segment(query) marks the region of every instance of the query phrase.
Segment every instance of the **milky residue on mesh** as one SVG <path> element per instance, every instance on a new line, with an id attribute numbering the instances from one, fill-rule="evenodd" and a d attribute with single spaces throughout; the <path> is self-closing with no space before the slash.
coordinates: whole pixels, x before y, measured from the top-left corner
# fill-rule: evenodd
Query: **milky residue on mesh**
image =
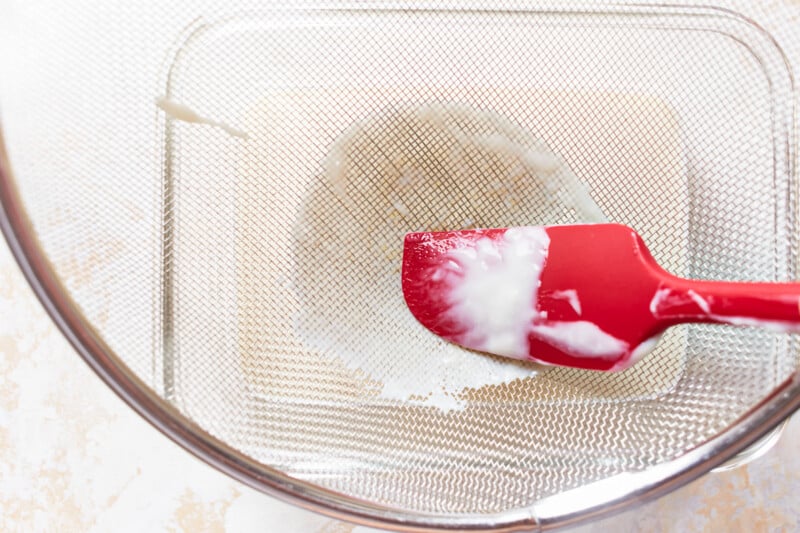
<path id="1" fill-rule="evenodd" d="M 435 104 L 387 112 L 351 126 L 331 148 L 324 164 L 324 175 L 311 186 L 295 227 L 297 276 L 294 284 L 303 310 L 295 317 L 295 329 L 307 345 L 342 361 L 347 367 L 362 371 L 382 384 L 381 396 L 449 409 L 464 407 L 464 391 L 531 377 L 541 369 L 536 365 L 499 359 L 468 351 L 437 338 L 417 323 L 406 307 L 399 282 L 403 240 L 406 232 L 483 227 L 497 227 L 605 220 L 586 188 L 555 153 L 526 130 L 493 113 L 454 105 Z"/>

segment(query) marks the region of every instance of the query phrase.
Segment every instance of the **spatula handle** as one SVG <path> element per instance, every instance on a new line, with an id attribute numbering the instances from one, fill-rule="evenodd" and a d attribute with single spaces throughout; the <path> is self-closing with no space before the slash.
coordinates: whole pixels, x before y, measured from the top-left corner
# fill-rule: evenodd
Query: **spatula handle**
<path id="1" fill-rule="evenodd" d="M 750 283 L 689 280 L 670 276 L 666 276 L 651 300 L 650 310 L 656 318 L 668 325 L 686 322 L 698 322 L 721 323 L 752 326 L 759 326 L 781 331 L 800 331 L 800 283 Z"/>

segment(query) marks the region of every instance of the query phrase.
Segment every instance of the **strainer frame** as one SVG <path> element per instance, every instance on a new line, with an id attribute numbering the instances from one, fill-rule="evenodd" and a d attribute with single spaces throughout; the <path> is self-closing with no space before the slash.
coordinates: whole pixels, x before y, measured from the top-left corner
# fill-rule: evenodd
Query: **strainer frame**
<path id="1" fill-rule="evenodd" d="M 753 444 L 800 408 L 800 372 L 796 372 L 774 390 L 771 394 L 723 432 L 682 456 L 641 472 L 621 474 L 540 500 L 529 507 L 495 514 L 455 515 L 438 515 L 400 510 L 360 501 L 287 475 L 253 460 L 210 435 L 149 388 L 99 336 L 61 283 L 37 238 L 16 186 L 16 182 L 6 150 L 0 121 L 0 227 L 22 272 L 46 311 L 73 347 L 95 373 L 126 403 L 153 426 L 187 451 L 223 473 L 258 490 L 316 512 L 369 526 L 385 527 L 400 531 L 422 531 L 436 529 L 483 531 L 543 531 L 574 524 L 625 510 L 644 501 L 657 498 L 699 477 Z"/>

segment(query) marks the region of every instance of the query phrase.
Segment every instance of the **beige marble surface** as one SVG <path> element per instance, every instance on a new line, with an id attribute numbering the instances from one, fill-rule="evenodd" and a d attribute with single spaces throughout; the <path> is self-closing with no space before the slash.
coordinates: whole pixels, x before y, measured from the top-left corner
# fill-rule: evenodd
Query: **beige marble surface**
<path id="1" fill-rule="evenodd" d="M 191 457 L 133 413 L 88 369 L 53 326 L 27 286 L 4 243 L 0 242 L 0 531 L 117 532 L 138 531 L 215 532 L 261 532 L 364 533 L 375 530 L 357 527 L 303 511 L 251 490 Z M 752 464 L 733 471 L 709 475 L 660 500 L 603 521 L 578 528 L 579 532 L 688 531 L 795 531 L 800 529 L 800 418 L 796 417 L 777 446 Z"/>

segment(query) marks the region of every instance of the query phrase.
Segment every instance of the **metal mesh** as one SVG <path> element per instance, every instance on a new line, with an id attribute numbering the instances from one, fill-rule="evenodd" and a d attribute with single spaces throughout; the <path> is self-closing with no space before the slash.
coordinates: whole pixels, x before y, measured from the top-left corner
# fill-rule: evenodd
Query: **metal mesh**
<path id="1" fill-rule="evenodd" d="M 459 389 L 447 384 L 447 364 L 492 373 L 506 363 L 460 350 L 428 335 L 404 310 L 399 275 L 402 236 L 406 231 L 571 222 L 586 218 L 571 193 L 582 182 L 607 219 L 630 224 L 642 234 L 658 262 L 677 275 L 707 279 L 788 281 L 796 275 L 796 148 L 792 69 L 798 57 L 796 6 L 738 7 L 761 24 L 720 9 L 593 6 L 564 12 L 558 6 L 432 9 L 295 9 L 274 11 L 191 2 L 182 5 L 54 6 L 46 14 L 13 4 L 0 57 L 0 105 L 11 161 L 41 244 L 84 314 L 135 373 L 202 428 L 263 464 L 350 496 L 404 509 L 442 513 L 489 513 L 529 506 L 540 499 L 620 472 L 639 471 L 674 458 L 727 428 L 800 365 L 795 338 L 751 329 L 703 325 L 672 328 L 654 353 L 627 372 L 613 374 L 527 366 L 530 377 Z M 554 190 L 519 155 L 474 141 L 498 136 L 554 154 L 565 166 Z M 159 94 L 248 133 L 244 140 L 220 128 L 166 118 L 152 103 Z M 442 372 L 443 389 L 409 399 L 388 386 L 402 373 Z"/>

